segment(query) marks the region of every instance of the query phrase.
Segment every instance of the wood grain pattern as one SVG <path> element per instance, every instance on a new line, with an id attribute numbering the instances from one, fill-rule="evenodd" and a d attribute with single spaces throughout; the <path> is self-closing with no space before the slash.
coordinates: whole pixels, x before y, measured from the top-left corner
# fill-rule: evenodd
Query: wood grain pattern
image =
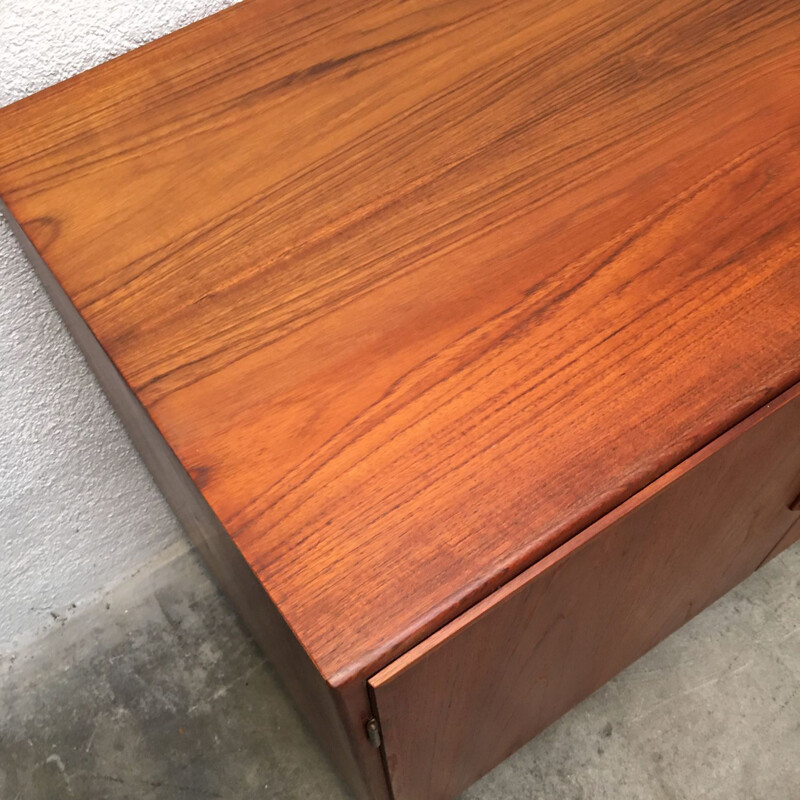
<path id="1" fill-rule="evenodd" d="M 361 681 L 800 379 L 800 103 L 800 5 L 794 0 L 528 1 L 392 2 L 248 0 L 232 9 L 0 111 L 0 194 L 199 489 L 326 680 L 338 687 Z"/>
<path id="2" fill-rule="evenodd" d="M 326 683 L 266 593 L 253 572 L 163 438 L 47 267 L 0 200 L 0 213 L 9 221 L 53 303 L 123 423 L 135 447 L 194 545 L 199 551 L 219 585 L 277 671 L 293 701 L 356 796 L 362 800 L 390 800 L 383 764 L 377 751 L 370 746 L 363 736 L 364 723 L 372 714 L 366 694 L 358 685 L 352 685 L 347 693 L 335 689 Z"/>
<path id="3" fill-rule="evenodd" d="M 800 481 L 800 384 L 576 537 L 372 678 L 395 800 L 451 800 L 467 786 L 757 568 L 799 519 L 788 507 Z"/>

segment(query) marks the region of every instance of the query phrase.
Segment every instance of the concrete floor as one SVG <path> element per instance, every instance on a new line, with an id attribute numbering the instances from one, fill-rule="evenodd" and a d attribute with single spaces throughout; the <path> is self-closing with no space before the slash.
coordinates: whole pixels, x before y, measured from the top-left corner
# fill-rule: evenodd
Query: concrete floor
<path id="1" fill-rule="evenodd" d="M 191 552 L 182 545 L 100 599 L 78 610 L 47 636 L 0 659 L 0 800 L 150 800 L 266 798 L 316 800 L 348 800 L 348 792 L 338 781 L 282 691 L 279 682 Z M 602 800 L 672 800 L 706 798 L 725 800 L 798 800 L 800 796 L 800 547 L 795 547 L 768 565 L 562 719 L 468 791 L 463 800 Z"/>

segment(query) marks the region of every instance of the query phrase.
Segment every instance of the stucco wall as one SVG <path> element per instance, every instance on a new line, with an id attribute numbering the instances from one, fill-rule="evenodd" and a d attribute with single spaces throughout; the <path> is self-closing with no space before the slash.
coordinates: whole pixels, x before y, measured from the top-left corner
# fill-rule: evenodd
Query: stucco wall
<path id="1" fill-rule="evenodd" d="M 126 575 L 181 537 L 177 523 L 154 485 L 4 222 L 0 221 L 0 652 L 9 649 L 15 640 L 40 633 L 71 612 L 71 606 Z M 140 3 L 117 0 L 0 0 L 0 107 L 231 4 L 234 0 L 146 0 Z"/>

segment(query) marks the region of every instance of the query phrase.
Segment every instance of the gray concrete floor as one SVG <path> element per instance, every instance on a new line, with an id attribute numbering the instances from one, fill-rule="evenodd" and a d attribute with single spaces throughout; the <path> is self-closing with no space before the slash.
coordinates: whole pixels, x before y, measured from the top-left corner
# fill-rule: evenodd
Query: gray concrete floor
<path id="1" fill-rule="evenodd" d="M 162 560 L 74 614 L 49 635 L 0 659 L 0 800 L 59 800 L 63 798 L 114 800 L 182 800 L 186 798 L 342 800 L 349 798 L 281 689 L 277 679 L 191 552 L 181 548 L 172 558 Z M 768 565 L 579 706 L 465 793 L 464 800 L 654 799 L 797 800 L 800 796 L 800 547 L 795 547 Z"/>

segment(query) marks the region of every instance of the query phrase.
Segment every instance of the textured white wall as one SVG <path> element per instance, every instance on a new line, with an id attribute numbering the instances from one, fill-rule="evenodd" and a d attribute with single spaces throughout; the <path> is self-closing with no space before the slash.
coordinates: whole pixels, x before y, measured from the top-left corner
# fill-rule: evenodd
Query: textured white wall
<path id="1" fill-rule="evenodd" d="M 83 599 L 136 568 L 180 537 L 178 526 L 49 301 L 5 223 L 0 220 L 0 652 L 11 648 L 14 640 L 44 631 Z M 234 0 L 0 0 L 0 107 L 224 7 Z"/>

